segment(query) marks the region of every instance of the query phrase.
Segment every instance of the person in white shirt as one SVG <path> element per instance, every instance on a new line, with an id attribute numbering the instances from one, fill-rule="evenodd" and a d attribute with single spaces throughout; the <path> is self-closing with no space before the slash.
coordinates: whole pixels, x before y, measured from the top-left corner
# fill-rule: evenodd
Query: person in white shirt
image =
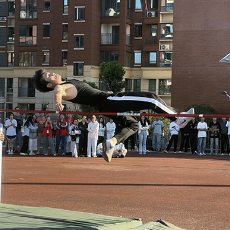
<path id="1" fill-rule="evenodd" d="M 110 118 L 110 121 L 106 124 L 107 136 L 107 140 L 108 140 L 112 139 L 115 134 L 116 126 L 116 124 L 112 121 L 114 120 Z"/>
<path id="2" fill-rule="evenodd" d="M 201 121 L 199 122 L 197 126 L 198 134 L 198 154 L 201 155 L 207 155 L 205 154 L 206 140 L 206 136 L 207 136 L 206 132 L 208 129 L 207 123 L 203 121 L 206 119 L 203 117 L 201 117 Z"/>
<path id="3" fill-rule="evenodd" d="M 105 132 L 106 128 L 103 117 L 100 117 L 99 120 L 99 127 L 98 136 L 98 140 L 97 145 L 103 142 L 104 140 Z"/>
<path id="4" fill-rule="evenodd" d="M 8 155 L 13 155 L 13 152 L 14 142 L 16 138 L 16 132 L 17 122 L 14 118 L 14 114 L 12 113 L 11 113 L 8 120 L 5 121 L 5 125 L 3 126 L 5 126 L 7 130 L 6 131 L 6 135 L 8 150 Z"/>
<path id="5" fill-rule="evenodd" d="M 99 125 L 97 121 L 96 122 L 96 117 L 94 114 L 91 118 L 91 122 L 88 125 L 88 129 L 87 127 L 88 133 L 88 142 L 87 153 L 87 157 L 91 157 L 91 152 L 92 150 L 92 155 L 93 157 L 97 157 L 96 152 L 97 143 L 98 135 Z"/>
<path id="6" fill-rule="evenodd" d="M 142 116 L 140 121 L 139 122 L 139 128 L 138 132 L 139 136 L 139 154 L 142 154 L 142 152 L 145 156 L 146 152 L 146 148 L 147 136 L 149 135 L 148 128 L 149 130 L 149 125 L 146 120 L 144 116 Z"/>
<path id="7" fill-rule="evenodd" d="M 37 151 L 38 150 L 37 145 L 37 141 L 38 135 L 37 130 L 38 132 L 38 126 L 37 119 L 36 115 L 31 116 L 33 117 L 28 117 L 29 123 L 29 151 L 30 151 L 29 155 L 31 156 L 36 155 L 33 151 Z"/>
<path id="8" fill-rule="evenodd" d="M 172 143 L 173 141 L 174 143 L 174 153 L 176 153 L 177 149 L 178 140 L 178 136 L 180 129 L 181 128 L 177 125 L 176 121 L 177 122 L 177 120 L 175 121 L 172 121 L 170 124 L 170 131 L 171 135 L 168 146 L 167 147 L 165 152 L 168 152 L 170 150 Z"/>

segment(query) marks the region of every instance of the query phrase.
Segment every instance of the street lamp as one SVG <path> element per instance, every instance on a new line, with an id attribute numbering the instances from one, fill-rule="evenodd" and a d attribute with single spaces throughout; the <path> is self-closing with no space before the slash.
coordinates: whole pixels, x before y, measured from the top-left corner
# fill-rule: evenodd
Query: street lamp
<path id="1" fill-rule="evenodd" d="M 219 92 L 225 95 L 230 99 L 230 95 L 226 92 L 228 91 L 221 91 Z"/>

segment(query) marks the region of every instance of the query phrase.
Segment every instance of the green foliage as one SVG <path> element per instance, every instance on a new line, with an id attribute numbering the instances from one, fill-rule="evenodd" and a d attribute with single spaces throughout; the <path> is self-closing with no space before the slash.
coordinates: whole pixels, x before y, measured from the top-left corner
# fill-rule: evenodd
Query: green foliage
<path id="1" fill-rule="evenodd" d="M 98 112 L 96 108 L 88 105 L 80 105 L 80 110 L 83 112 Z M 88 82 L 85 80 L 82 81 L 90 85 L 92 88 L 99 89 L 95 83 L 93 82 Z"/>
<path id="2" fill-rule="evenodd" d="M 195 114 L 217 114 L 217 111 L 209 105 L 207 104 L 195 104 L 191 105 L 190 107 L 188 107 L 186 111 L 190 109 L 190 108 L 194 108 L 195 112 Z M 205 118 L 205 121 L 208 125 L 212 120 L 212 118 Z"/>
<path id="3" fill-rule="evenodd" d="M 108 91 L 111 91 L 115 93 L 115 94 L 122 91 L 122 90 L 126 85 L 124 80 L 123 82 L 123 77 L 125 73 L 125 71 L 122 67 L 119 62 L 115 62 L 101 63 L 100 67 L 100 71 L 99 76 L 100 80 L 102 80 L 104 84 L 108 86 Z"/>

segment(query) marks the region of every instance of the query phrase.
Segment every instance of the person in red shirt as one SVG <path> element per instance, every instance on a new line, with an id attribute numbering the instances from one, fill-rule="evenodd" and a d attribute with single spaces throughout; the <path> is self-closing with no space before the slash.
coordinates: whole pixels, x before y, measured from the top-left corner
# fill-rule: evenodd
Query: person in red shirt
<path id="1" fill-rule="evenodd" d="M 68 114 L 66 119 L 65 120 L 67 123 L 67 131 L 66 146 L 66 152 L 68 155 L 72 155 L 71 150 L 71 138 L 69 134 L 69 130 L 72 125 L 74 121 L 73 117 L 72 119 L 72 114 Z"/>
<path id="2" fill-rule="evenodd" d="M 47 116 L 44 126 L 43 135 L 43 154 L 47 156 L 48 154 L 48 144 L 50 148 L 53 155 L 54 156 L 56 156 L 55 147 L 54 149 L 53 134 L 53 123 L 50 118 L 51 117 Z"/>
<path id="3" fill-rule="evenodd" d="M 67 128 L 68 124 L 64 118 L 64 116 L 65 115 L 61 114 L 59 116 L 60 119 L 57 121 L 56 132 L 56 145 L 55 150 L 57 155 L 58 153 L 60 142 L 62 142 L 61 148 L 62 154 L 63 157 L 65 155 L 66 145 L 67 132 Z"/>

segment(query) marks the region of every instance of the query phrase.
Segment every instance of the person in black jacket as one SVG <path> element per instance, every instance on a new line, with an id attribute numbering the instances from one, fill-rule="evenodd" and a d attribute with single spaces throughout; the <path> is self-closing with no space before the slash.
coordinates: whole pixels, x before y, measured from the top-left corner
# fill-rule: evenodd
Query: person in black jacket
<path id="1" fill-rule="evenodd" d="M 197 150 L 198 138 L 198 132 L 197 128 L 198 122 L 194 119 L 196 118 L 191 118 L 193 119 L 189 122 L 187 126 L 188 126 L 189 132 L 189 137 L 190 141 L 191 149 L 192 154 L 197 154 Z"/>
<path id="2" fill-rule="evenodd" d="M 179 153 L 183 152 L 183 150 L 183 149 L 185 145 L 185 150 L 184 152 L 187 152 L 188 151 L 189 143 L 189 128 L 188 123 L 186 126 L 180 129 L 181 137 L 181 141 Z"/>
<path id="3" fill-rule="evenodd" d="M 88 125 L 87 121 L 86 116 L 83 116 L 82 120 L 83 121 L 79 123 L 78 126 L 81 132 L 79 142 L 79 156 L 83 157 L 87 156 L 87 144 L 88 136 L 88 132 L 87 127 L 88 129 Z"/>

